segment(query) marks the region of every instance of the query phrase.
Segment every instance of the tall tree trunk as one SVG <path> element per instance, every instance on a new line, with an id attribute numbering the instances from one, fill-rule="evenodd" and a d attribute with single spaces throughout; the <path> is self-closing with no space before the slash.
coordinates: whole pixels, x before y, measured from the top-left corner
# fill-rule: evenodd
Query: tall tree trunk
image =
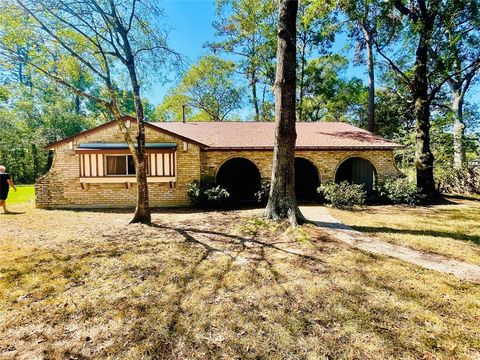
<path id="1" fill-rule="evenodd" d="M 255 121 L 260 121 L 260 113 L 258 99 L 257 94 L 257 90 L 256 83 L 257 85 L 256 70 L 252 69 L 250 82 L 251 81 L 252 101 L 254 106 L 255 114 Z"/>
<path id="2" fill-rule="evenodd" d="M 40 173 L 39 168 L 39 163 L 37 146 L 33 143 L 31 145 L 32 156 L 33 164 L 33 171 L 34 173 L 33 180 L 36 180 L 37 176 L 39 176 Z"/>
<path id="3" fill-rule="evenodd" d="M 275 115 L 276 123 L 275 142 L 273 158 L 273 165 L 269 198 L 265 212 L 266 218 L 277 220 L 288 219 L 293 227 L 305 220 L 298 208 L 295 197 L 294 168 L 296 133 L 295 126 L 296 108 L 296 20 L 298 5 L 298 0 L 279 0 L 278 40 L 277 51 L 277 61 L 275 87 Z"/>
<path id="4" fill-rule="evenodd" d="M 368 95 L 369 93 L 368 102 L 368 131 L 375 133 L 375 78 L 374 67 L 373 44 L 373 40 L 371 36 L 370 32 L 365 26 L 361 25 L 364 35 L 366 43 L 368 73 L 369 84 L 368 85 Z"/>
<path id="5" fill-rule="evenodd" d="M 435 192 L 435 186 L 433 172 L 433 168 L 434 158 L 430 148 L 430 100 L 428 94 L 427 59 L 428 59 L 428 47 L 429 39 L 427 35 L 430 33 L 430 29 L 423 29 L 424 33 L 420 35 L 419 44 L 417 48 L 414 75 L 414 81 L 412 89 L 415 110 L 416 122 L 416 139 L 415 160 L 417 180 L 417 185 L 426 195 L 433 195 Z M 423 24 L 424 28 L 429 25 Z"/>
<path id="6" fill-rule="evenodd" d="M 454 119 L 453 122 L 453 147 L 454 153 L 453 164 L 455 169 L 458 170 L 462 169 L 464 165 L 464 161 L 463 140 L 465 125 L 463 121 L 463 105 L 464 97 L 462 89 L 462 84 L 456 81 L 452 81 L 448 82 L 452 92 L 452 103 L 451 107 Z"/>
<path id="7" fill-rule="evenodd" d="M 80 110 L 81 102 L 80 97 L 79 95 L 75 95 L 74 102 L 75 100 L 75 113 L 76 115 L 80 115 Z"/>
<path id="8" fill-rule="evenodd" d="M 306 41 L 307 43 L 306 35 L 306 31 L 304 31 L 302 35 L 301 57 L 300 58 L 300 71 L 299 94 L 299 102 L 298 111 L 299 115 L 298 120 L 300 121 L 304 121 L 303 114 L 303 107 L 304 93 L 305 83 L 304 85 L 305 77 L 306 54 Z"/>
<path id="9" fill-rule="evenodd" d="M 140 88 L 136 73 L 134 60 L 133 57 L 127 61 L 127 66 L 129 73 L 132 86 L 138 127 L 137 140 L 137 150 L 136 152 L 138 160 L 136 167 L 137 193 L 137 203 L 135 213 L 131 223 L 151 223 L 151 212 L 149 204 L 149 196 L 147 180 L 147 175 L 145 151 L 145 130 L 143 105 L 141 101 L 140 92 Z"/>

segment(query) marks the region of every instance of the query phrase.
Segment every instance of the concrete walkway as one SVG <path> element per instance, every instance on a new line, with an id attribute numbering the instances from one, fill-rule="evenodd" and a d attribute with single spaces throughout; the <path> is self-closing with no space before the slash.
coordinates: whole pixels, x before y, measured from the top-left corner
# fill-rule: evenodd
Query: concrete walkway
<path id="1" fill-rule="evenodd" d="M 301 206 L 300 209 L 305 217 L 319 226 L 323 228 L 337 239 L 351 246 L 367 252 L 389 256 L 395 258 L 430 269 L 453 275 L 463 280 L 480 283 L 480 266 L 446 258 L 442 256 L 427 253 L 404 246 L 391 244 L 373 237 L 368 236 L 345 225 L 330 215 L 329 211 L 326 207 L 318 206 Z"/>

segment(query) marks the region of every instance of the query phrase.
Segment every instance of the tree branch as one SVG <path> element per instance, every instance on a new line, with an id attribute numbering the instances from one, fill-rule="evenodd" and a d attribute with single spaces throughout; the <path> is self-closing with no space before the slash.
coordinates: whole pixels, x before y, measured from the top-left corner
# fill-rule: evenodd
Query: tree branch
<path id="1" fill-rule="evenodd" d="M 381 51 L 377 41 L 375 40 L 377 39 L 372 38 L 372 40 L 375 45 L 377 51 L 389 64 L 392 69 L 401 76 L 406 84 L 410 89 L 412 88 L 412 84 L 409 78 L 394 62 Z"/>
<path id="2" fill-rule="evenodd" d="M 468 74 L 473 74 L 472 77 L 473 78 L 480 67 L 480 57 L 479 57 L 464 68 L 454 73 L 453 73 L 444 79 L 438 84 L 434 87 L 432 88 L 431 93 L 428 100 L 432 101 L 441 89 L 445 83 L 452 79 L 456 76 L 461 74 L 465 71 L 471 68 L 472 68 L 472 71 Z M 467 78 L 464 78 L 464 82 L 465 80 Z M 469 82 L 470 83 L 471 79 Z"/>
<path id="3" fill-rule="evenodd" d="M 36 22 L 40 25 L 42 29 L 54 39 L 66 50 L 74 57 L 81 62 L 86 66 L 98 76 L 103 79 L 105 79 L 104 75 L 93 66 L 90 62 L 86 60 L 77 53 L 69 46 L 64 42 L 44 24 L 29 8 L 25 6 L 21 0 L 17 0 L 17 2 Z"/>

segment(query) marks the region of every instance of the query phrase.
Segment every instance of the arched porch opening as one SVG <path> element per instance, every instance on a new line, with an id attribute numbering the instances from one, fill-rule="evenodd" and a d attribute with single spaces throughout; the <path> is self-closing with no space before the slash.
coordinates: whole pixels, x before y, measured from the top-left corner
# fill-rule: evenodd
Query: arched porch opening
<path id="1" fill-rule="evenodd" d="M 311 161 L 301 157 L 295 157 L 295 189 L 296 197 L 298 201 L 313 201 L 318 199 L 318 194 L 317 190 L 320 185 L 320 180 L 317 168 Z"/>
<path id="2" fill-rule="evenodd" d="M 376 170 L 374 166 L 369 160 L 359 157 L 352 157 L 343 161 L 337 169 L 335 177 L 335 182 L 339 183 L 343 181 L 346 181 L 352 184 L 363 184 L 366 191 L 369 195 L 375 190 L 375 186 L 377 174 Z"/>
<path id="3" fill-rule="evenodd" d="M 261 177 L 260 172 L 255 164 L 251 161 L 245 158 L 238 157 L 227 160 L 218 169 L 215 182 L 225 188 L 230 194 L 229 201 L 233 203 L 247 203 L 255 201 L 255 193 L 261 189 Z"/>

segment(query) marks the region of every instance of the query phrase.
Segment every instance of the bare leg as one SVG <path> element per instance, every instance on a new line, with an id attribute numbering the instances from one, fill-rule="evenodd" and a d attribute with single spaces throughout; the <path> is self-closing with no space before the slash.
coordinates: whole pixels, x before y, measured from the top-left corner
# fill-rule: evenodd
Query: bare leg
<path id="1" fill-rule="evenodd" d="M 8 212 L 6 206 L 6 201 L 4 200 L 0 200 L 0 206 L 3 207 L 4 211 L 4 213 L 7 213 Z"/>

